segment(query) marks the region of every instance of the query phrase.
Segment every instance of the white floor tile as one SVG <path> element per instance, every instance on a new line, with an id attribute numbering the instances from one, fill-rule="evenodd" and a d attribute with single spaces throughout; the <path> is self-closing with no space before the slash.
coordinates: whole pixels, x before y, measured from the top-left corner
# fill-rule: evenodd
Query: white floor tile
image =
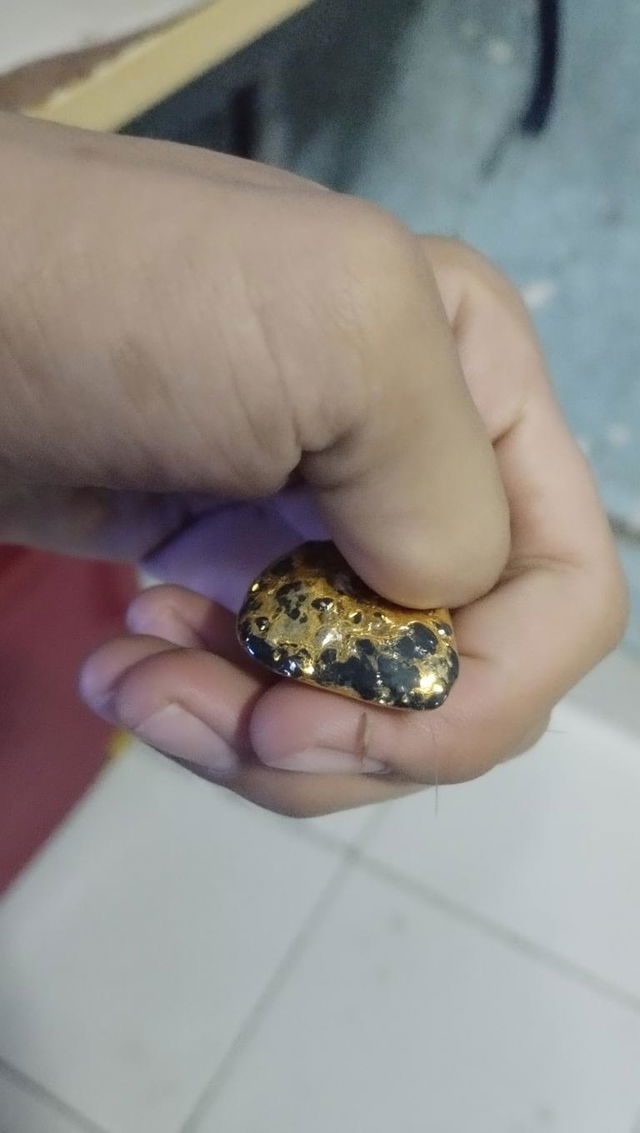
<path id="1" fill-rule="evenodd" d="M 112 1133 L 174 1133 L 180 1126 L 337 865 L 338 855 L 318 843 L 298 837 L 270 816 L 233 798 L 143 750 L 114 764 L 67 825 L 7 896 L 0 910 L 0 1056 Z"/>
<path id="2" fill-rule="evenodd" d="M 7 1075 L 0 1069 L 0 1133 L 97 1133 L 97 1127 L 88 1125 L 83 1120 L 75 1120 L 72 1115 L 65 1115 L 53 1104 L 19 1083 Z"/>
<path id="3" fill-rule="evenodd" d="M 294 823 L 294 829 L 304 835 L 309 834 L 313 836 L 317 835 L 328 841 L 347 846 L 362 843 L 363 839 L 368 839 L 370 833 L 382 819 L 382 808 L 378 805 L 371 805 L 352 810 L 305 820 Z"/>
<path id="4" fill-rule="evenodd" d="M 191 1133 L 328 1133 L 390 1133 L 463 1133 L 629 1133 L 640 1103 L 640 1015 L 560 975 L 472 926 L 462 924 L 356 866 L 276 1002 Z"/>
<path id="5" fill-rule="evenodd" d="M 565 704 L 557 711 L 549 733 L 534 751 L 475 782 L 440 789 L 436 813 L 433 793 L 392 804 L 367 847 L 367 854 L 534 942 L 561 954 L 564 958 L 640 998 L 640 740 L 597 720 L 582 708 Z"/>

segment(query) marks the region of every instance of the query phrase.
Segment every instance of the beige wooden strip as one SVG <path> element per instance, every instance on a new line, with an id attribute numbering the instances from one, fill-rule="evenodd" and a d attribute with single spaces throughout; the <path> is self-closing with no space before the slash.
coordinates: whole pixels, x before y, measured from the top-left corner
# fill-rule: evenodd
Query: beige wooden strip
<path id="1" fill-rule="evenodd" d="M 117 56 L 98 65 L 90 75 L 57 91 L 38 104 L 25 108 L 25 113 L 35 117 L 96 130 L 114 130 L 174 92 L 213 66 L 227 58 L 291 15 L 310 5 L 314 0 L 215 0 L 205 8 L 200 9 L 164 30 L 146 37 L 127 47 Z"/>

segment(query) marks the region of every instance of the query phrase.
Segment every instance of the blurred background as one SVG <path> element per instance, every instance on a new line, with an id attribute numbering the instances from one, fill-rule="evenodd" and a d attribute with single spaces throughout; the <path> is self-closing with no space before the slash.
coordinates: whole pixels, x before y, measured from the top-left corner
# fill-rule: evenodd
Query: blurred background
<path id="1" fill-rule="evenodd" d="M 184 141 L 271 162 L 390 208 L 412 228 L 462 237 L 492 257 L 519 286 L 541 336 L 556 387 L 572 430 L 594 469 L 628 572 L 634 610 L 625 646 L 566 700 L 536 752 L 480 781 L 373 810 L 297 824 L 264 815 L 167 765 L 147 749 L 131 746 L 105 763 L 108 737 L 73 730 L 71 706 L 56 737 L 5 731 L 0 769 L 13 768 L 5 828 L 21 832 L 20 853 L 7 856 L 12 876 L 55 826 L 57 830 L 14 880 L 0 907 L 0 1130 L 7 1133 L 290 1133 L 386 1133 L 389 1127 L 419 1133 L 640 1133 L 640 666 L 640 338 L 638 331 L 640 224 L 640 2 L 631 0 L 217 0 L 199 8 L 176 0 L 0 1 L 0 106 L 93 128 Z M 133 580 L 104 574 L 87 587 L 77 639 L 84 650 L 120 611 Z M 72 654 L 54 701 L 72 705 Z M 77 581 L 57 584 L 78 615 Z M 55 681 L 53 657 L 43 659 L 37 679 Z M 23 753 L 36 749 L 38 773 L 30 778 Z M 14 639 L 34 644 L 33 629 L 25 623 Z"/>

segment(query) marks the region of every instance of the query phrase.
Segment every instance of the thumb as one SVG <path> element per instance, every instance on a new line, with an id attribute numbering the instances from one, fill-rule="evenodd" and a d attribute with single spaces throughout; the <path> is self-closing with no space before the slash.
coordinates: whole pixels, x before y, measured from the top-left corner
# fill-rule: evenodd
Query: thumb
<path id="1" fill-rule="evenodd" d="M 338 441 L 325 451 L 304 456 L 303 473 L 314 489 L 318 505 L 336 543 L 358 574 L 374 589 L 397 603 L 417 608 L 465 605 L 493 587 L 505 566 L 509 544 L 509 512 L 491 443 L 465 384 L 451 332 L 431 270 L 414 239 L 407 234 L 404 240 L 396 234 L 381 247 L 379 240 L 368 272 L 360 270 L 360 295 L 365 297 L 359 320 L 362 377 L 358 411 Z"/>

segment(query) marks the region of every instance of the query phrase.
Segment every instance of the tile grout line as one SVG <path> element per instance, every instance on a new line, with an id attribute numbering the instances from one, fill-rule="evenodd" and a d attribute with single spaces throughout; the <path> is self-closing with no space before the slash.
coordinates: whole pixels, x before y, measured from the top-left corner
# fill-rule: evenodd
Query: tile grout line
<path id="1" fill-rule="evenodd" d="M 355 846 L 342 844 L 337 866 L 312 909 L 289 945 L 266 985 L 238 1030 L 226 1052 L 178 1133 L 197 1133 L 201 1126 L 201 1121 L 221 1090 L 250 1039 L 252 1032 L 267 1014 L 279 993 L 291 977 L 315 929 L 342 888 L 354 864 L 358 859 L 358 852 Z M 376 826 L 380 820 L 377 814 L 361 833 L 362 838 L 366 837 L 370 827 Z"/>
<path id="2" fill-rule="evenodd" d="M 635 1012 L 640 1012 L 640 995 L 613 983 L 587 968 L 568 959 L 561 954 L 474 910 L 472 906 L 450 899 L 434 887 L 413 878 L 397 869 L 369 856 L 366 847 L 381 821 L 373 821 L 366 826 L 359 841 L 351 845 L 352 857 L 355 864 L 388 883 L 403 889 L 408 894 L 420 899 L 454 919 L 472 926 L 513 949 L 526 954 L 577 982 Z M 315 829 L 302 832 L 305 837 L 329 848 L 337 848 L 340 843 L 334 836 Z"/>
<path id="3" fill-rule="evenodd" d="M 476 911 L 471 907 L 447 897 L 432 886 L 417 880 L 353 847 L 351 858 L 352 863 L 372 875 L 437 909 L 454 920 L 480 931 L 507 946 L 514 951 L 523 953 L 548 968 L 635 1013 L 640 1015 L 640 995 L 617 985 L 587 968 L 568 959 L 561 954 Z"/>
<path id="4" fill-rule="evenodd" d="M 363 847 L 375 834 L 377 829 L 386 817 L 383 804 L 376 809 L 362 826 L 355 837 L 351 840 L 330 832 L 326 832 L 316 826 L 305 826 L 298 822 L 292 827 L 286 827 L 296 836 L 341 854 L 353 848 Z"/>
<path id="5" fill-rule="evenodd" d="M 364 828 L 358 841 L 351 846 L 353 862 L 378 878 L 402 889 L 407 893 L 438 909 L 455 920 L 472 926 L 516 951 L 523 953 L 593 991 L 636 1013 L 640 1013 L 640 995 L 627 990 L 557 952 L 474 910 L 472 906 L 451 899 L 434 887 L 415 879 L 369 855 L 366 847 L 385 817 L 384 813 L 376 816 Z M 338 848 L 341 842 L 333 835 L 312 828 L 301 833 L 306 838 L 328 848 Z"/>
<path id="6" fill-rule="evenodd" d="M 77 1126 L 80 1133 L 111 1133 L 105 1127 L 100 1126 L 52 1092 L 46 1087 L 10 1063 L 0 1056 L 0 1074 L 4 1074 L 5 1078 L 17 1085 L 26 1093 L 47 1104 L 67 1120 L 71 1121 Z"/>

